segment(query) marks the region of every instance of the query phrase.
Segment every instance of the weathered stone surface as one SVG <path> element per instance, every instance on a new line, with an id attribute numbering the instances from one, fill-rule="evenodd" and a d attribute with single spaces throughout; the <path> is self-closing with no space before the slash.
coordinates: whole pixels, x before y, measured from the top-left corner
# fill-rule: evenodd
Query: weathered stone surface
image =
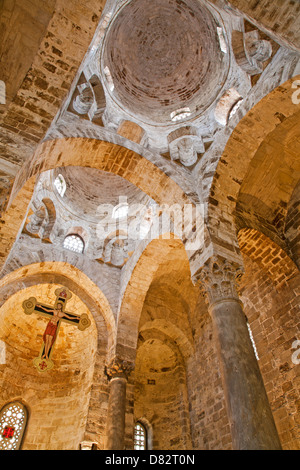
<path id="1" fill-rule="evenodd" d="M 90 1 L 16 0 L 0 4 L 0 87 L 0 134 L 0 407 L 18 399 L 31 411 L 22 447 L 26 449 L 133 449 L 135 422 L 139 422 L 146 428 L 148 450 L 237 449 L 299 449 L 299 363 L 300 357 L 299 220 L 299 125 L 300 79 L 299 6 L 295 1 L 243 0 Z M 56 287 L 64 285 L 72 292 L 70 310 L 87 313 L 92 325 L 86 332 L 61 326 L 53 356 L 54 367 L 42 375 L 32 366 L 43 340 L 45 318 L 26 316 L 21 303 L 30 296 L 52 306 Z M 81 253 L 68 250 L 63 242 L 68 235 L 77 235 L 83 243 Z M 141 237 L 134 238 L 126 222 L 133 222 Z M 110 216 L 102 211 L 109 204 Z"/>

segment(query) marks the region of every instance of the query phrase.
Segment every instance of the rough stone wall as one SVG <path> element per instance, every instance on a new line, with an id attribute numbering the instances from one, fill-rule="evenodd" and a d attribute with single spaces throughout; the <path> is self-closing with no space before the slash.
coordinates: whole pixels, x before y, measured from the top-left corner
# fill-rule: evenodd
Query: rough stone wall
<path id="1" fill-rule="evenodd" d="M 94 33 L 105 2 L 93 0 L 84 3 L 74 0 L 66 2 L 62 0 L 48 0 L 43 2 L 14 0 L 13 2 L 2 2 L 1 21 L 1 44 L 0 55 L 2 64 L 0 74 L 0 80 L 7 81 L 7 103 L 0 105 L 1 141 L 1 164 L 2 168 L 0 193 L 3 193 L 3 202 L 0 211 L 6 206 L 6 200 L 11 188 L 9 184 L 24 161 L 31 157 L 37 144 L 44 136 L 70 87 Z"/>
<path id="2" fill-rule="evenodd" d="M 268 31 L 272 31 L 272 34 L 280 41 L 290 45 L 296 49 L 300 50 L 299 31 L 299 19 L 300 6 L 297 1 L 281 0 L 279 2 L 275 2 L 268 0 L 217 0 L 210 0 L 216 4 L 222 4 L 226 3 L 242 12 L 247 17 L 256 24 Z"/>
<path id="3" fill-rule="evenodd" d="M 163 343 L 157 340 L 151 339 L 152 344 L 147 347 L 148 351 L 138 351 L 135 374 L 134 412 L 135 422 L 141 418 L 145 419 L 151 423 L 153 431 L 153 437 L 152 448 L 155 450 L 168 450 L 191 449 L 189 431 L 189 421 L 186 388 L 185 372 L 183 364 L 177 362 L 170 349 L 166 344 L 166 339 Z M 155 350 L 155 346 L 159 348 L 159 357 Z M 151 354 L 151 350 L 154 350 L 154 354 Z"/>
<path id="4" fill-rule="evenodd" d="M 293 258 L 299 269 L 300 269 L 300 229 L 299 231 L 300 223 L 300 183 L 296 187 L 289 203 L 286 221 L 285 224 L 285 234 L 288 240 L 289 245 Z"/>
<path id="5" fill-rule="evenodd" d="M 293 363 L 292 356 L 294 352 L 292 348 L 293 342 L 300 338 L 300 330 L 299 313 L 300 305 L 299 274 L 285 283 L 283 288 L 276 287 L 273 281 L 265 270 L 260 269 L 257 263 L 245 256 L 246 275 L 243 281 L 242 294 L 242 299 L 247 317 L 252 331 L 259 358 L 259 365 L 283 449 L 288 450 L 296 450 L 300 448 L 299 405 L 299 393 L 300 389 L 299 372 L 299 365 Z M 278 277 L 282 276 L 282 271 L 277 272 Z"/>

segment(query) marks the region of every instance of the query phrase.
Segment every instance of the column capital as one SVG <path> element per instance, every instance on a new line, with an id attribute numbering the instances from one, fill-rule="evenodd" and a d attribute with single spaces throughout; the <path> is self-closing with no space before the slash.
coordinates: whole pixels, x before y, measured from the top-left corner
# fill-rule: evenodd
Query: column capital
<path id="1" fill-rule="evenodd" d="M 232 261 L 218 255 L 214 255 L 205 262 L 204 266 L 197 271 L 192 278 L 194 284 L 199 286 L 203 296 L 205 297 L 207 302 L 210 306 L 215 303 L 226 300 L 239 300 L 239 285 L 244 273 L 243 266 L 235 261 Z"/>
<path id="2" fill-rule="evenodd" d="M 110 382 L 113 378 L 125 378 L 127 381 L 130 374 L 134 369 L 134 365 L 131 362 L 123 360 L 119 358 L 115 357 L 110 361 L 108 365 L 105 366 L 105 374 Z"/>

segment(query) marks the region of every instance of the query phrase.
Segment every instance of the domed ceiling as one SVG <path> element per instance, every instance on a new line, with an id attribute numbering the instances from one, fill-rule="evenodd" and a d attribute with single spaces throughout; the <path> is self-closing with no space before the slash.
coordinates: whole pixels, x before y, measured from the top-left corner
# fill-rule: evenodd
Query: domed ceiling
<path id="1" fill-rule="evenodd" d="M 95 169 L 82 167 L 71 167 L 58 168 L 53 171 L 53 180 L 60 174 L 64 177 L 66 184 L 66 190 L 63 198 L 58 196 L 63 206 L 72 214 L 89 222 L 95 223 L 99 222 L 100 207 L 103 205 L 117 206 L 120 202 L 127 202 L 129 206 L 139 204 L 146 205 L 151 199 L 136 186 L 119 176 Z"/>
<path id="2" fill-rule="evenodd" d="M 197 0 L 132 0 L 121 9 L 108 30 L 102 53 L 102 69 L 108 69 L 115 87 L 110 92 L 112 97 L 126 111 L 150 124 L 172 123 L 171 114 L 181 108 L 190 108 L 191 117 L 204 112 L 214 101 L 225 81 L 228 71 L 228 55 L 221 52 L 217 29 L 220 25 L 208 9 Z"/>

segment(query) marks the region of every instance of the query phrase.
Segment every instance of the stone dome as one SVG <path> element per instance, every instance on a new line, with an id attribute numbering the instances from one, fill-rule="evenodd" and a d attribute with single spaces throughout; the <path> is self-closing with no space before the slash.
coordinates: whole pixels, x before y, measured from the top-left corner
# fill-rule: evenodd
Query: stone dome
<path id="1" fill-rule="evenodd" d="M 189 117 L 202 113 L 212 104 L 219 93 L 228 73 L 228 55 L 221 51 L 217 28 L 219 24 L 210 11 L 197 0 L 132 0 L 122 8 L 108 30 L 102 54 L 102 67 L 109 71 L 114 87 L 110 92 L 112 97 L 124 110 L 137 116 L 144 122 L 152 124 L 159 123 L 172 124 L 171 114 L 182 108 L 189 108 Z"/>
<path id="2" fill-rule="evenodd" d="M 61 173 L 66 183 L 66 190 L 63 198 L 58 196 L 62 204 L 68 212 L 83 219 L 88 222 L 95 223 L 99 222 L 99 206 L 104 205 L 116 206 L 122 201 L 126 201 L 129 206 L 139 204 L 147 205 L 151 198 L 134 185 L 121 177 L 116 175 L 92 168 L 77 167 L 68 166 L 70 167 L 59 168 L 54 171 L 53 176 L 53 181 Z"/>

